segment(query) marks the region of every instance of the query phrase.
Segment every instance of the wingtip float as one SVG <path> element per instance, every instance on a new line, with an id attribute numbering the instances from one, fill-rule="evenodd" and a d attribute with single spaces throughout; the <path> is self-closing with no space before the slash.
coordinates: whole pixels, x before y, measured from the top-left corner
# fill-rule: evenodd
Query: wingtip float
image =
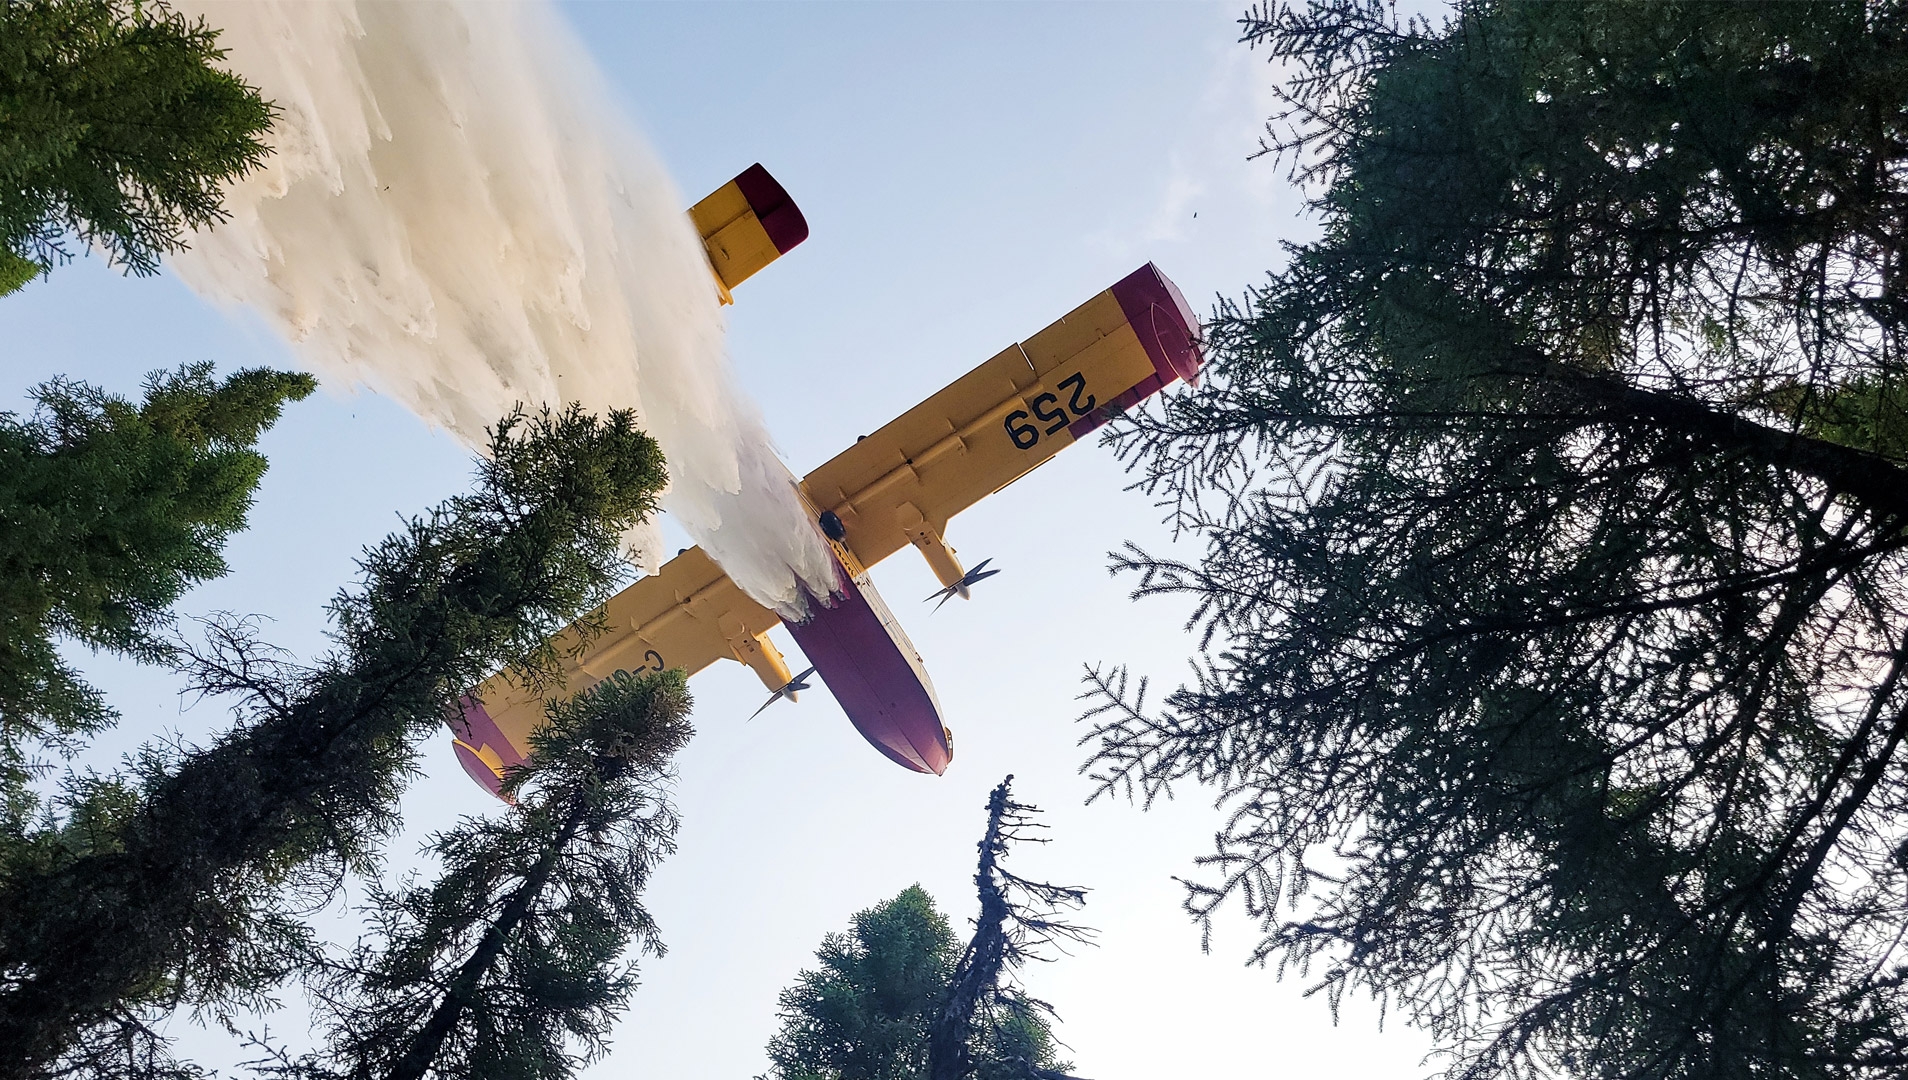
<path id="1" fill-rule="evenodd" d="M 799 489 L 838 564 L 840 589 L 788 630 L 858 731 L 880 752 L 906 769 L 940 775 L 953 759 L 952 738 L 921 657 L 869 579 L 867 568 L 910 544 L 922 553 L 948 596 L 997 571 L 967 570 L 943 537 L 949 520 L 1175 380 L 1196 384 L 1202 361 L 1198 322 L 1176 285 L 1149 262 L 1029 338 L 1010 346 L 800 480 Z M 606 607 L 603 632 L 578 653 L 576 631 L 564 631 L 564 690 L 575 694 L 615 672 L 681 668 L 692 675 L 722 658 L 751 667 L 776 699 L 801 682 L 766 635 L 781 619 L 743 594 L 701 549 L 693 547 L 614 597 Z M 691 208 L 721 297 L 807 238 L 807 222 L 781 185 L 758 163 Z M 473 780 L 498 794 L 506 769 L 523 762 L 544 708 L 499 674 L 475 689 L 451 723 L 458 760 Z"/>

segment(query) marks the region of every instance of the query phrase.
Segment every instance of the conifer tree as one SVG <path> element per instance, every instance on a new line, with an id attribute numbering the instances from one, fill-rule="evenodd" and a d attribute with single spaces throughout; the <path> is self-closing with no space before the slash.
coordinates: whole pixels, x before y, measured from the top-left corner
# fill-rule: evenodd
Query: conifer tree
<path id="1" fill-rule="evenodd" d="M 930 895 L 917 883 L 887 901 L 855 914 L 846 934 L 827 934 L 816 956 L 818 967 L 801 971 L 779 1000 L 782 1028 L 767 1047 L 774 1075 L 779 1080 L 910 1080 L 927 1075 L 929 1029 L 947 986 L 958 942 Z"/>
<path id="2" fill-rule="evenodd" d="M 1051 1007 L 1019 990 L 1013 973 L 1052 941 L 1086 941 L 1091 932 L 1060 920 L 1060 912 L 1083 902 L 1085 890 L 1030 881 L 1005 870 L 999 863 L 1013 842 L 1033 840 L 1035 808 L 1010 799 L 1011 775 L 991 793 L 976 882 L 981 907 L 973 938 L 958 952 L 952 931 L 926 891 L 914 884 L 893 899 L 854 915 L 849 933 L 827 935 L 817 955 L 820 968 L 802 971 L 779 999 L 782 1027 L 768 1047 L 773 1080 L 1070 1080 L 1056 1056 Z"/>
<path id="3" fill-rule="evenodd" d="M 551 704 L 548 725 L 533 736 L 531 761 L 507 777 L 505 791 L 515 804 L 503 817 L 469 818 L 430 844 L 444 870 L 434 883 L 375 892 L 371 919 L 376 932 L 345 961 L 323 964 L 312 981 L 328 1026 L 328 1047 L 319 1054 L 267 1063 L 264 1074 L 290 1080 L 420 1080 L 424 1077 L 562 1079 L 602 1053 L 611 1024 L 635 986 L 634 969 L 622 959 L 632 939 L 659 956 L 663 948 L 639 895 L 658 859 L 671 851 L 677 822 L 666 791 L 673 756 L 691 735 L 684 675 L 672 671 L 636 677 L 621 672 L 576 698 Z"/>
<path id="4" fill-rule="evenodd" d="M 1209 382 L 1123 427 L 1129 461 L 1206 553 L 1190 563 L 1126 553 L 1142 593 L 1189 593 L 1207 645 L 1197 678 L 1153 705 L 1117 671 L 1099 670 L 1096 774 L 1108 789 L 1155 799 L 1180 784 L 1211 784 L 1233 810 L 1188 907 L 1203 919 L 1235 900 L 1265 931 L 1253 958 L 1314 975 L 1329 995 L 1368 989 L 1444 1039 L 1456 1076 L 1885 1077 L 1908 1064 L 1908 495 L 1908 376 L 1902 284 L 1908 180 L 1908 9 L 1897 3 L 1461 2 L 1443 22 L 1401 23 L 1378 1 L 1325 0 L 1255 9 L 1244 30 L 1290 73 L 1268 144 L 1310 186 L 1323 234 L 1209 324 Z"/>
<path id="5" fill-rule="evenodd" d="M 956 961 L 929 1032 L 929 1080 L 1067 1080 L 1067 1064 L 1055 1061 L 1050 1027 L 1051 1005 L 1027 995 L 1017 984 L 1016 971 L 1053 943 L 1089 941 L 1093 931 L 1064 921 L 1063 913 L 1084 903 L 1086 889 L 1029 880 L 1006 869 L 1000 862 L 1014 842 L 1046 842 L 1035 834 L 1037 808 L 1011 799 L 1011 774 L 989 794 L 987 826 L 978 847 L 979 857 L 975 882 L 980 907 L 973 936 Z"/>
<path id="6" fill-rule="evenodd" d="M 85 385 L 58 379 L 33 391 L 38 409 L 26 418 L 0 412 L 0 802 L 5 835 L 18 835 L 35 805 L 22 788 L 38 745 L 61 742 L 111 723 L 114 713 L 57 653 L 56 641 L 65 639 L 155 663 L 169 657 L 170 606 L 186 589 L 227 572 L 220 553 L 228 536 L 240 530 L 267 462 L 253 447 L 287 401 L 305 398 L 316 386 L 308 375 L 253 368 L 215 381 L 208 363 L 150 376 L 140 405 Z"/>
<path id="7" fill-rule="evenodd" d="M 256 168 L 269 152 L 264 140 L 273 112 L 257 91 L 215 65 L 225 55 L 216 45 L 217 31 L 154 0 L 8 0 L 0 5 L 0 296 L 70 257 L 70 240 L 101 246 L 113 261 L 138 274 L 154 273 L 160 255 L 183 248 L 188 231 L 222 221 L 221 185 Z"/>
<path id="8" fill-rule="evenodd" d="M 178 1074 L 151 1022 L 180 1007 L 219 1015 L 259 1005 L 291 975 L 308 970 L 317 957 L 303 914 L 332 897 L 344 873 L 372 874 L 421 739 L 438 734 L 465 690 L 508 663 L 535 686 L 555 669 L 548 635 L 605 600 L 628 574 L 619 549 L 623 531 L 652 510 L 665 476 L 660 452 L 624 412 L 599 420 L 575 410 L 509 418 L 498 426 L 474 492 L 457 497 L 365 553 L 360 584 L 333 601 L 335 650 L 309 667 L 294 666 L 256 643 L 243 624 L 216 624 L 184 661 L 198 691 L 237 698 L 236 724 L 206 747 L 147 751 L 125 775 L 76 777 L 45 819 L 0 855 L 0 1077 Z"/>

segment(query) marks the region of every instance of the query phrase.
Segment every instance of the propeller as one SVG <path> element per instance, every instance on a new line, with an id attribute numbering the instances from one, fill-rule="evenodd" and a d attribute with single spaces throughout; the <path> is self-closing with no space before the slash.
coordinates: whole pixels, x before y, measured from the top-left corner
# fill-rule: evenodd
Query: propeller
<path id="1" fill-rule="evenodd" d="M 963 599 L 968 599 L 970 595 L 970 587 L 978 582 L 1002 572 L 998 570 L 986 570 L 987 565 L 991 562 L 991 558 L 983 560 L 968 571 L 960 580 L 925 598 L 923 602 L 934 601 L 938 597 L 940 602 L 935 605 L 936 612 L 947 600 L 957 595 Z"/>
<path id="2" fill-rule="evenodd" d="M 772 692 L 768 700 L 749 717 L 750 721 L 778 700 L 785 698 L 795 702 L 798 691 L 810 688 L 806 679 L 816 671 L 812 666 L 802 672 L 794 676 L 789 682 Z"/>

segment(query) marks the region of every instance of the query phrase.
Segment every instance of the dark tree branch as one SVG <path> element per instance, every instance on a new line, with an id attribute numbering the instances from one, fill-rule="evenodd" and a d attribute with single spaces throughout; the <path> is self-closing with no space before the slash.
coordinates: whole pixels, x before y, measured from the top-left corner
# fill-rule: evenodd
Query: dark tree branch
<path id="1" fill-rule="evenodd" d="M 929 1080 L 966 1080 L 976 1068 L 973 1052 L 978 1017 L 1001 1004 L 1009 992 L 1005 984 L 1018 966 L 1035 957 L 1043 946 L 1063 941 L 1090 942 L 1093 931 L 1058 919 L 1059 912 L 1084 904 L 1086 889 L 1031 881 L 1004 870 L 999 863 L 1013 842 L 1027 840 L 1041 841 L 1029 835 L 1037 809 L 1010 799 L 1011 774 L 989 795 L 987 827 L 978 846 L 980 862 L 974 879 L 981 908 L 972 937 L 957 962 L 942 1004 L 929 1030 Z M 1025 1063 L 1032 1078 L 1078 1080 Z M 1043 1002 L 1020 998 L 1026 1007 L 1050 1011 Z"/>

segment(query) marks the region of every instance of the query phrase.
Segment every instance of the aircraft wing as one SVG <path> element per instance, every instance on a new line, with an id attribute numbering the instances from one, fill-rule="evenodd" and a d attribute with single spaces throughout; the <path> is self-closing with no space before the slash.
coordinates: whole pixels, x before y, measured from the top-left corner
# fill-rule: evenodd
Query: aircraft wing
<path id="1" fill-rule="evenodd" d="M 1176 379 L 1196 380 L 1199 366 L 1198 323 L 1177 288 L 1150 263 L 1024 341 L 1007 348 L 809 474 L 802 486 L 815 506 L 835 512 L 847 530 L 845 541 L 864 565 L 872 565 L 910 543 L 920 548 L 945 586 L 961 579 L 960 565 L 942 538 L 950 518 L 1025 474 L 1127 408 Z"/>
<path id="2" fill-rule="evenodd" d="M 687 549 L 664 565 L 658 574 L 641 578 L 609 600 L 601 615 L 606 630 L 578 651 L 579 631 L 565 630 L 554 643 L 564 658 L 564 685 L 552 690 L 569 696 L 579 693 L 619 670 L 634 672 L 681 668 L 691 675 L 724 658 L 749 664 L 771 689 L 785 685 L 792 677 L 784 659 L 765 634 L 780 622 L 778 615 L 746 596 L 699 547 Z M 505 766 L 522 763 L 529 750 L 529 734 L 546 720 L 541 698 L 528 692 L 509 672 L 499 672 L 465 699 L 462 715 L 451 722 L 457 754 L 467 773 L 495 793 Z"/>

